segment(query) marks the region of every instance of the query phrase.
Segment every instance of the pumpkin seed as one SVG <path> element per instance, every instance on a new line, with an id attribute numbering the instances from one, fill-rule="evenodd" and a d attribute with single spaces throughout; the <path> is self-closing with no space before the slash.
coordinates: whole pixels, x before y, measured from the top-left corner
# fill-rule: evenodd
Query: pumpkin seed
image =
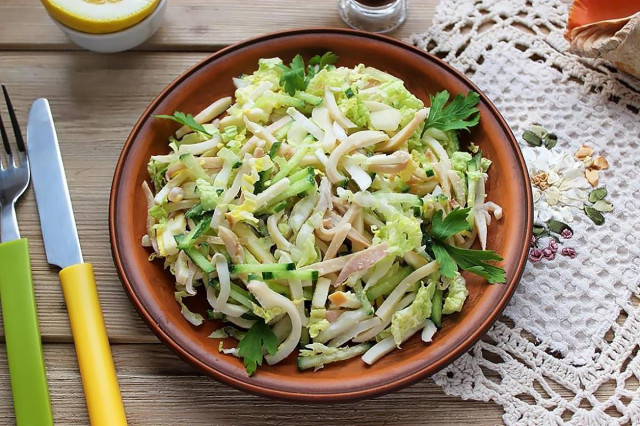
<path id="1" fill-rule="evenodd" d="M 605 198 L 607 194 L 608 193 L 606 188 L 605 187 L 601 187 L 593 190 L 589 193 L 588 197 L 588 201 L 592 203 L 594 203 Z"/>
<path id="2" fill-rule="evenodd" d="M 565 229 L 567 229 L 573 233 L 573 232 L 572 228 L 565 223 L 555 220 L 552 219 L 547 222 L 547 226 L 549 230 L 557 234 L 561 234 Z"/>
<path id="3" fill-rule="evenodd" d="M 545 230 L 544 226 L 538 225 L 534 225 L 533 228 L 533 234 L 537 236 L 538 236 L 544 232 Z"/>
<path id="4" fill-rule="evenodd" d="M 547 149 L 551 149 L 556 146 L 558 139 L 558 138 L 554 133 L 550 133 L 543 138 L 544 144 Z"/>
<path id="5" fill-rule="evenodd" d="M 599 211 L 592 207 L 585 205 L 584 208 L 585 214 L 597 225 L 602 225 L 605 221 L 604 217 Z"/>
<path id="6" fill-rule="evenodd" d="M 533 132 L 529 130 L 528 130 L 524 132 L 523 133 L 522 137 L 529 145 L 538 147 L 542 145 L 542 140 L 538 135 Z"/>
<path id="7" fill-rule="evenodd" d="M 548 132 L 545 128 L 538 124 L 533 124 L 529 127 L 529 131 L 530 131 L 535 134 L 541 139 L 547 136 Z"/>
<path id="8" fill-rule="evenodd" d="M 613 211 L 613 205 L 610 203 L 604 200 L 597 200 L 592 207 L 596 210 L 600 212 L 609 212 Z"/>

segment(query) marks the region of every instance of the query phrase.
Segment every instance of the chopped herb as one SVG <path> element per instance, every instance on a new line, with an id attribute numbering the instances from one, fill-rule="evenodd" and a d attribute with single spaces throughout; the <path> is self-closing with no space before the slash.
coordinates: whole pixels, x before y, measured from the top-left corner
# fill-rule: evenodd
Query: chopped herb
<path id="1" fill-rule="evenodd" d="M 277 352 L 278 346 L 278 340 L 275 334 L 267 324 L 262 319 L 258 319 L 238 343 L 238 353 L 239 357 L 243 358 L 243 363 L 249 376 L 254 374 L 258 366 L 261 366 L 263 361 L 263 352 L 266 350 L 268 354 L 273 355 Z"/>
<path id="2" fill-rule="evenodd" d="M 448 91 L 445 90 L 437 93 L 435 97 L 430 95 L 431 107 L 423 131 L 429 128 L 436 128 L 443 131 L 454 130 L 466 130 L 478 124 L 480 117 L 477 105 L 479 101 L 479 96 L 476 92 L 470 91 L 465 97 L 461 94 L 456 95 L 449 104 L 445 106 L 450 96 Z"/>
<path id="3" fill-rule="evenodd" d="M 157 118 L 169 119 L 179 123 L 185 125 L 195 131 L 200 132 L 212 138 L 212 136 L 201 124 L 196 121 L 193 115 L 184 113 L 179 111 L 175 111 L 172 115 L 165 115 L 163 114 L 154 116 Z"/>
<path id="4" fill-rule="evenodd" d="M 313 77 L 321 70 L 336 63 L 339 57 L 331 52 L 327 52 L 321 56 L 317 55 L 311 58 L 308 65 L 305 70 L 304 60 L 300 54 L 295 56 L 289 66 L 280 63 L 280 68 L 283 72 L 280 81 L 280 85 L 284 87 L 285 92 L 291 96 L 295 95 L 296 91 L 304 91 Z"/>
<path id="5" fill-rule="evenodd" d="M 438 210 L 434 215 L 432 221 L 432 235 L 437 239 L 443 240 L 452 236 L 458 233 L 469 229 L 469 225 L 467 221 L 467 217 L 471 209 L 467 208 L 462 209 L 457 208 L 448 214 L 444 220 L 442 219 L 443 215 L 443 210 Z"/>
<path id="6" fill-rule="evenodd" d="M 442 275 L 451 278 L 455 277 L 458 267 L 483 277 L 490 283 L 502 283 L 506 281 L 505 270 L 502 268 L 486 262 L 491 261 L 503 260 L 496 252 L 488 250 L 475 250 L 458 248 L 445 243 L 444 240 L 458 233 L 468 229 L 467 216 L 470 210 L 469 208 L 462 209 L 458 208 L 454 210 L 443 219 L 441 209 L 435 213 L 432 221 L 431 232 L 432 239 L 426 242 L 427 248 L 431 250 L 440 265 Z"/>

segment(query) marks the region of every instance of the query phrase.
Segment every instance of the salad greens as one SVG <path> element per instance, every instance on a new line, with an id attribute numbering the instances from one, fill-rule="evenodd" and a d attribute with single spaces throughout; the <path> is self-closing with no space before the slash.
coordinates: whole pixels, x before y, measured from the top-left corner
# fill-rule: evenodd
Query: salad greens
<path id="1" fill-rule="evenodd" d="M 445 90 L 431 96 L 428 108 L 395 76 L 361 64 L 351 68 L 337 66 L 338 56 L 330 52 L 305 60 L 297 54 L 287 66 L 280 58 L 259 59 L 257 71 L 234 79 L 235 96 L 218 99 L 195 116 L 179 112 L 158 116 L 184 125 L 169 140 L 170 154 L 152 156 L 148 165 L 151 187 L 145 182 L 142 187 L 148 203 L 147 231 L 141 242 L 153 250 L 150 259 L 162 259 L 175 278 L 175 297 L 185 318 L 195 326 L 215 318 L 225 325 L 210 337 L 237 339 L 237 348 L 219 350 L 242 359 L 249 376 L 265 361 L 274 365 L 297 351 L 301 371 L 358 356 L 370 365 L 420 331 L 423 341 L 430 342 L 446 315 L 461 311 L 468 294 L 463 270 L 495 283 L 505 282 L 505 271 L 493 262 L 502 260 L 498 254 L 486 249 L 488 225 L 503 214 L 499 206 L 485 199 L 485 183 L 490 163 L 472 144 L 473 152 L 461 150 L 457 134 L 479 123 L 478 95 L 473 92 L 452 97 Z M 204 316 L 190 310 L 184 300 L 203 294 L 211 307 Z M 477 240 L 480 250 L 470 248 Z"/>

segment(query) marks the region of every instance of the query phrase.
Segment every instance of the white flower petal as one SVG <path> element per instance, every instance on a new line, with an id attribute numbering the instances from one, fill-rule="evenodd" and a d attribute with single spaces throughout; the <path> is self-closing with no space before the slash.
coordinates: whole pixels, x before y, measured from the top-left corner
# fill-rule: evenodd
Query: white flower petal
<path id="1" fill-rule="evenodd" d="M 558 204 L 561 198 L 562 194 L 558 187 L 552 186 L 551 186 L 544 192 L 546 201 L 550 206 L 554 206 Z"/>

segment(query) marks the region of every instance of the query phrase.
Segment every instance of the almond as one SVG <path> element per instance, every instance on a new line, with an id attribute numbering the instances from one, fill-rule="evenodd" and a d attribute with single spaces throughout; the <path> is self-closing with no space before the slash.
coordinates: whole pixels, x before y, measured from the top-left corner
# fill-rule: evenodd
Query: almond
<path id="1" fill-rule="evenodd" d="M 595 170 L 591 169 L 587 169 L 585 172 L 585 176 L 588 182 L 594 187 L 596 187 L 598 183 L 599 179 L 598 172 Z"/>
<path id="2" fill-rule="evenodd" d="M 604 170 L 609 168 L 609 164 L 605 157 L 599 156 L 598 156 L 593 159 L 593 163 L 592 167 L 598 170 Z"/>
<path id="3" fill-rule="evenodd" d="M 581 159 L 583 159 L 588 156 L 592 156 L 594 151 L 593 152 L 593 148 L 589 147 L 590 146 L 582 145 L 575 154 L 576 158 Z"/>

